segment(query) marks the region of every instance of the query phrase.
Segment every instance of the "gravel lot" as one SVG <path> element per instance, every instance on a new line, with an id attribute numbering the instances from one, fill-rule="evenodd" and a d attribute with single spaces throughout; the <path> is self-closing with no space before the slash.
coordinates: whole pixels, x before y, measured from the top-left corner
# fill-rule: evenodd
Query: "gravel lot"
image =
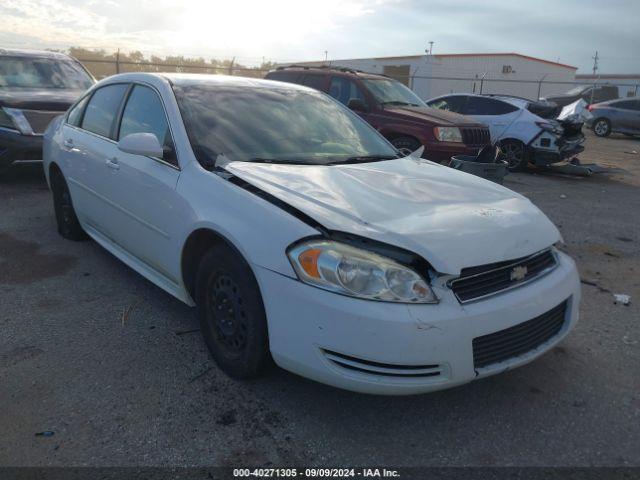
<path id="1" fill-rule="evenodd" d="M 589 135 L 582 160 L 617 167 L 616 173 L 580 178 L 551 174 L 513 174 L 505 185 L 529 197 L 561 228 L 569 252 L 577 261 L 583 279 L 600 287 L 584 284 L 580 323 L 563 344 L 535 362 L 517 370 L 451 390 L 421 396 L 388 398 L 360 395 L 327 387 L 276 369 L 266 378 L 248 383 L 233 382 L 215 367 L 201 338 L 194 312 L 135 273 L 93 242 L 72 243 L 56 234 L 50 194 L 39 171 L 14 173 L 0 181 L 0 465 L 154 466 L 185 465 L 366 465 L 411 466 L 434 465 L 640 466 L 640 207 L 640 152 L 640 140 L 619 136 L 603 139 Z M 631 294 L 631 306 L 614 304 L 612 292 Z M 36 432 L 54 431 L 51 437 L 36 436 Z"/>

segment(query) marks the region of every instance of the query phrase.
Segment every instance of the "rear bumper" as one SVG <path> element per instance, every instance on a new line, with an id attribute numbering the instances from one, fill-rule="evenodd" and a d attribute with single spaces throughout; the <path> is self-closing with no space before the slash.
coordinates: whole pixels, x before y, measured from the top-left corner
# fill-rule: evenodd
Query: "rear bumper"
<path id="1" fill-rule="evenodd" d="M 531 147 L 531 162 L 536 165 L 541 166 L 557 163 L 574 156 L 584 151 L 584 144 L 585 138 L 583 133 L 569 138 L 563 137 L 558 138 L 553 145 L 548 148 L 543 148 L 533 145 Z"/>
<path id="2" fill-rule="evenodd" d="M 42 151 L 43 137 L 39 135 L 24 135 L 14 130 L 4 128 L 0 128 L 0 168 L 5 168 L 15 164 L 26 163 L 34 163 L 42 161 Z"/>

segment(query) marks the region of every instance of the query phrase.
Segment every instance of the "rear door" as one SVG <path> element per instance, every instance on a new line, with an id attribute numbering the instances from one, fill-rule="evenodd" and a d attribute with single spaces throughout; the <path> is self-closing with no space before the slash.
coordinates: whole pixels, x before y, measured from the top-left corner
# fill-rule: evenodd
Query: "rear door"
<path id="1" fill-rule="evenodd" d="M 618 129 L 627 133 L 635 133 L 640 132 L 640 101 L 636 100 L 624 100 L 612 104 L 615 108 L 614 128 Z"/>
<path id="2" fill-rule="evenodd" d="M 107 196 L 117 207 L 115 215 L 119 226 L 115 239 L 119 246 L 171 281 L 177 283 L 179 274 L 176 267 L 175 256 L 177 240 L 186 220 L 181 213 L 185 211 L 184 202 L 176 191 L 180 170 L 172 135 L 163 103 L 158 92 L 150 86 L 135 83 L 130 91 L 122 112 L 116 136 L 118 140 L 135 133 L 152 133 L 157 137 L 164 150 L 162 158 L 131 154 L 117 150 L 114 160 L 118 167 L 105 183 Z"/>
<path id="3" fill-rule="evenodd" d="M 491 98 L 474 96 L 469 96 L 467 101 L 463 109 L 460 113 L 472 116 L 480 122 L 489 126 L 492 144 L 501 139 L 506 131 L 510 126 L 521 114 L 522 110 L 515 106 L 503 101 Z"/>

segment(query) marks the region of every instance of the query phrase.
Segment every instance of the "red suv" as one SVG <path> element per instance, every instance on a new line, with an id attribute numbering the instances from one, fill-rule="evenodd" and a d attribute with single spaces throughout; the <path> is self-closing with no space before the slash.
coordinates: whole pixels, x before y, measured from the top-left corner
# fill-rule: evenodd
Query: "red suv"
<path id="1" fill-rule="evenodd" d="M 424 144 L 423 157 L 434 161 L 443 162 L 458 154 L 475 155 L 484 145 L 490 145 L 490 134 L 487 126 L 465 116 L 429 107 L 407 87 L 398 81 L 383 75 L 366 73 L 345 68 L 324 67 L 291 66 L 284 67 L 268 72 L 265 78 L 304 85 L 323 91 L 346 105 L 361 116 L 391 142 L 395 147 L 404 152 L 414 151 Z"/>

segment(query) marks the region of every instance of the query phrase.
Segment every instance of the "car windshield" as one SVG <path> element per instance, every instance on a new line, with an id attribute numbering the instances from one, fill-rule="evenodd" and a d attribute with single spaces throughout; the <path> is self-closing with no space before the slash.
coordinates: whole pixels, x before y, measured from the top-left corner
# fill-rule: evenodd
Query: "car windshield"
<path id="1" fill-rule="evenodd" d="M 321 165 L 398 158 L 398 152 L 371 127 L 348 109 L 326 95 L 319 92 L 301 90 L 290 88 L 270 88 L 196 82 L 174 84 L 174 89 L 193 151 L 202 165 L 213 165 L 220 154 L 230 161 L 317 164 Z"/>
<path id="2" fill-rule="evenodd" d="M 398 105 L 427 106 L 416 94 L 403 84 L 395 80 L 388 78 L 362 78 L 362 80 L 377 101 L 384 105 Z"/>
<path id="3" fill-rule="evenodd" d="M 0 60 L 0 87 L 58 89 L 87 89 L 93 84 L 93 80 L 82 67 L 73 61 L 44 58 L 16 57 L 8 57 L 2 56 Z"/>

